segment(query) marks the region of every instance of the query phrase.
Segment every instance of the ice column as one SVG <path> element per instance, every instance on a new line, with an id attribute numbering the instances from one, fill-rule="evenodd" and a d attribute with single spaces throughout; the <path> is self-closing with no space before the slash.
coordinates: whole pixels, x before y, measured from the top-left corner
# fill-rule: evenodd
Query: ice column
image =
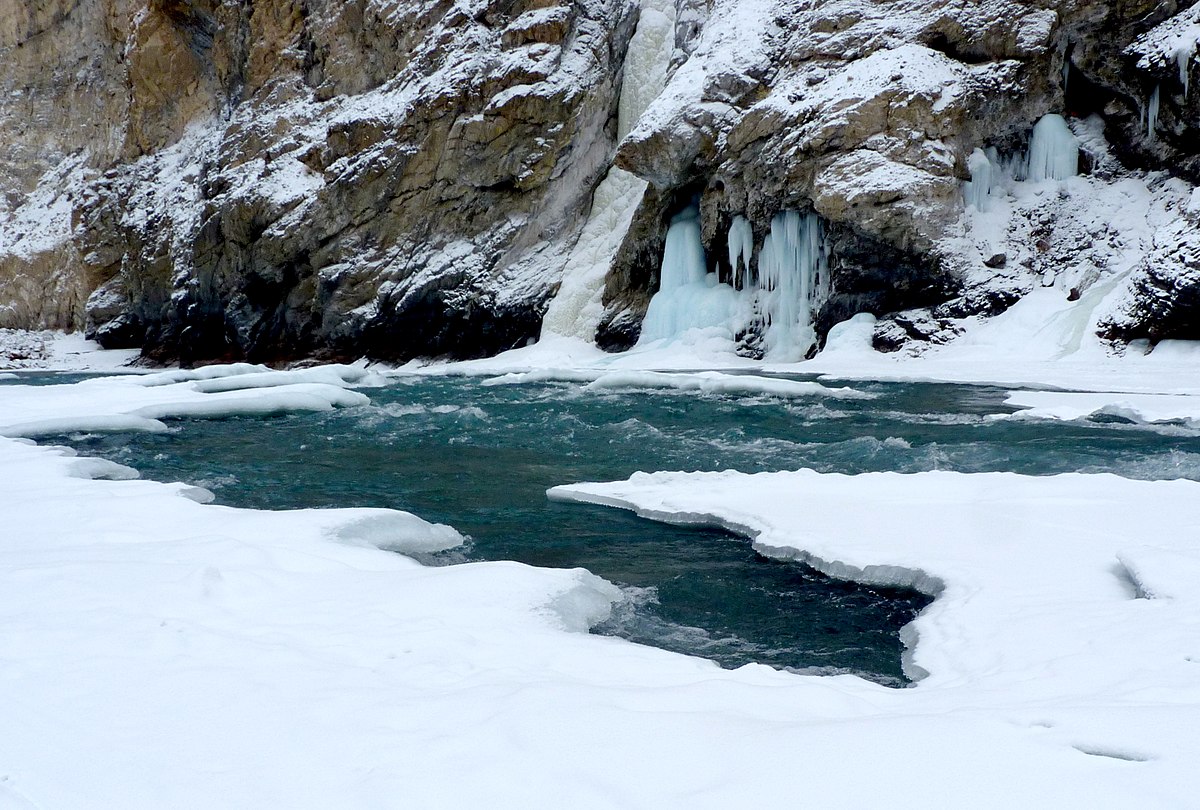
<path id="1" fill-rule="evenodd" d="M 983 150 L 976 148 L 968 159 L 968 168 L 972 179 L 964 184 L 964 194 L 967 206 L 973 206 L 980 212 L 985 212 L 988 207 L 987 201 L 993 187 L 993 173 L 996 168 Z"/>
<path id="2" fill-rule="evenodd" d="M 1146 112 L 1146 136 L 1149 141 L 1154 141 L 1157 137 L 1157 123 L 1159 115 L 1160 103 L 1160 94 L 1161 86 L 1156 86 L 1149 99 Z"/>
<path id="3" fill-rule="evenodd" d="M 603 314 L 602 298 L 605 278 L 647 187 L 646 181 L 613 166 L 594 192 L 591 211 L 578 240 L 567 259 L 559 291 L 549 305 L 543 322 L 542 335 L 562 335 L 592 341 Z M 674 4 L 669 0 L 644 0 L 637 27 L 628 47 L 618 108 L 618 142 L 625 137 L 648 106 L 663 89 L 674 43 Z"/>
<path id="4" fill-rule="evenodd" d="M 1064 180 L 1077 174 L 1078 168 L 1079 144 L 1063 116 L 1055 114 L 1047 114 L 1038 121 L 1033 130 L 1028 157 L 1027 179 L 1035 182 L 1049 179 Z"/>
<path id="5" fill-rule="evenodd" d="M 674 217 L 669 227 L 661 266 L 659 291 L 651 299 L 643 324 L 639 344 L 679 337 L 691 329 L 729 326 L 737 308 L 738 296 L 732 287 L 718 283 L 716 273 L 707 273 L 705 253 L 702 244 L 698 207 L 692 206 Z"/>
<path id="6" fill-rule="evenodd" d="M 812 324 L 812 312 L 829 294 L 828 270 L 820 223 L 813 212 L 803 216 L 796 211 L 784 211 L 773 218 L 769 235 L 765 239 L 759 261 L 760 302 L 768 323 L 765 341 L 768 355 L 773 359 L 785 361 L 802 359 L 817 339 Z"/>
<path id="7" fill-rule="evenodd" d="M 739 215 L 734 217 L 729 229 L 727 242 L 729 263 L 733 273 L 734 286 L 739 289 L 746 287 L 749 282 L 749 273 L 753 250 L 753 234 L 751 225 L 745 217 Z M 742 264 L 739 269 L 739 258 Z"/>

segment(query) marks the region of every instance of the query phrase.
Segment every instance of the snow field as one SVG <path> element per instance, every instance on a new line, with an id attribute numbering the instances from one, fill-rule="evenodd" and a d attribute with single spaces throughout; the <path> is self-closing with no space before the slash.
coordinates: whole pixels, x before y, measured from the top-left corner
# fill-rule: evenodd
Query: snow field
<path id="1" fill-rule="evenodd" d="M 555 488 L 551 496 L 631 507 L 659 519 L 722 523 L 752 536 L 763 553 L 804 559 L 841 577 L 920 587 L 939 598 L 910 628 L 910 672 L 929 672 L 913 689 L 890 690 L 852 676 L 797 676 L 753 665 L 725 672 L 709 662 L 579 632 L 606 616 L 619 591 L 590 574 L 492 562 L 431 569 L 378 548 L 422 552 L 455 545 L 462 537 L 405 513 L 364 509 L 272 513 L 199 505 L 195 488 L 134 480 L 128 468 L 0 438 L 0 625 L 0 717 L 0 807 L 499 807 L 672 808 L 805 805 L 824 808 L 899 807 L 1183 807 L 1197 790 L 1200 636 L 1195 584 L 1198 484 L 1073 475 L 1038 478 L 1010 475 L 653 474 L 623 482 Z M 0 418 L 8 427 L 35 411 L 42 420 L 86 420 L 88 408 L 110 418 L 237 395 L 271 401 L 298 386 L 340 391 L 375 379 L 360 368 L 332 367 L 285 374 L 238 366 L 40 388 L 0 387 Z"/>
<path id="2" fill-rule="evenodd" d="M 916 645 L 907 664 L 913 675 L 929 674 L 876 718 L 881 721 L 895 710 L 1023 726 L 1030 748 L 1073 750 L 1120 768 L 1094 778 L 1145 792 L 1143 801 L 1162 807 L 1187 806 L 1200 782 L 1192 767 L 1200 754 L 1200 741 L 1192 731 L 1200 717 L 1200 598 L 1192 575 L 1200 571 L 1200 556 L 1195 527 L 1200 519 L 1200 484 L 1188 481 L 1133 481 L 1109 475 L 919 474 L 822 475 L 808 470 L 791 473 L 641 473 L 624 482 L 556 487 L 550 497 L 629 508 L 654 519 L 720 524 L 751 536 L 761 553 L 806 561 L 831 574 L 867 582 L 913 585 L 938 598 L 907 630 Z M 1063 806 L 1092 807 L 1087 788 L 1062 776 L 1078 793 Z M 992 800 L 967 791 L 956 806 L 993 806 Z M 1006 755 L 997 753 L 986 765 L 993 776 L 1007 771 Z M 918 782 L 940 778 L 925 767 L 911 777 Z M 1045 776 L 1060 767 L 1046 762 L 1036 770 Z M 1044 796 L 1032 806 L 1055 806 Z"/>

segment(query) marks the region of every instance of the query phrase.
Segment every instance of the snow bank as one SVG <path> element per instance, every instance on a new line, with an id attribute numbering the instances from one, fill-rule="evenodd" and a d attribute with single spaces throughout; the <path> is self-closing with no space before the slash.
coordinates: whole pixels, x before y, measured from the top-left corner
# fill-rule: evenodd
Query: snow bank
<path id="1" fill-rule="evenodd" d="M 6 386 L 4 411 L 0 411 L 0 436 L 31 437 L 78 431 L 103 432 L 137 430 L 160 432 L 167 429 L 161 420 L 176 418 L 221 418 L 238 415 L 270 415 L 306 411 L 321 411 L 368 404 L 370 398 L 359 392 L 346 389 L 352 384 L 376 384 L 378 375 L 353 366 L 329 366 L 282 372 L 245 364 L 176 370 L 144 375 L 96 378 L 73 385 L 34 387 Z"/>
<path id="2" fill-rule="evenodd" d="M 802 397 L 821 396 L 844 399 L 860 399 L 871 398 L 870 394 L 847 387 L 833 388 L 815 382 L 799 381 L 752 375 L 739 375 L 716 372 L 670 373 L 646 371 L 615 371 L 601 375 L 586 386 L 590 390 L 636 388 L 665 388 L 696 391 L 711 394 L 763 394 L 785 397 Z"/>
<path id="3" fill-rule="evenodd" d="M 519 373 L 512 373 L 484 380 L 482 385 L 503 385 L 554 382 L 570 382 L 585 383 L 586 390 L 631 389 L 672 389 L 710 394 L 760 394 L 783 397 L 807 397 L 820 396 L 844 399 L 860 399 L 871 398 L 871 394 L 846 387 L 833 388 L 814 382 L 784 379 L 746 374 L 731 374 L 713 371 L 689 373 L 673 373 L 635 370 L 609 371 L 581 369 L 543 369 Z"/>
<path id="4" fill-rule="evenodd" d="M 1200 717 L 1195 670 L 1200 657 L 1199 551 L 1194 528 L 1200 521 L 1200 484 L 1188 481 L 1133 481 L 1110 475 L 1023 476 L 1003 473 L 969 475 L 956 473 L 825 475 L 807 471 L 750 475 L 731 472 L 638 474 L 624 482 L 555 487 L 550 498 L 621 506 L 658 520 L 716 523 L 748 534 L 765 555 L 804 560 L 831 574 L 870 583 L 906 583 L 938 595 L 936 600 L 907 630 L 917 644 L 908 666 L 928 676 L 900 700 L 916 713 L 938 709 L 949 716 L 1022 728 L 1029 745 L 1046 753 L 1067 749 L 1112 763 L 1145 762 L 1153 766 L 1123 771 L 1118 780 L 1126 789 L 1140 784 L 1158 807 L 1184 803 L 1200 783 L 1191 766 L 1200 752 L 1200 740 L 1192 730 Z M 1090 806 L 1091 800 L 1074 799 L 1068 806 Z M 1005 770 L 1005 754 L 990 761 Z M 1055 805 L 1045 797 L 1035 806 Z M 963 804 L 978 807 L 978 797 Z"/>
<path id="5" fill-rule="evenodd" d="M 45 331 L 39 332 L 9 329 L 0 329 L 0 369 L 72 371 L 131 371 L 125 367 L 139 355 L 138 350 L 122 350 L 104 351 L 96 342 L 85 339 L 82 334 Z"/>
<path id="6" fill-rule="evenodd" d="M 456 543 L 458 534 L 402 513 L 368 509 L 261 512 L 200 505 L 194 488 L 129 479 L 132 471 L 11 439 L 0 439 L 0 653 L 3 657 L 0 801 L 18 807 L 344 807 L 641 808 L 778 806 L 797 797 L 813 807 L 1182 807 L 1200 787 L 1193 765 L 1199 755 L 1195 583 L 1167 555 L 1195 561 L 1189 529 L 1197 524 L 1197 483 L 1131 482 L 1108 476 L 981 476 L 659 475 L 571 488 L 571 497 L 632 504 L 659 515 L 721 521 L 755 533 L 764 552 L 810 558 L 846 576 L 882 582 L 906 581 L 941 594 L 914 626 L 920 632 L 912 665 L 932 673 L 913 689 L 893 690 L 850 676 L 798 676 L 752 665 L 728 672 L 707 661 L 578 632 L 607 614 L 619 591 L 587 573 L 490 562 L 429 569 L 378 547 L 422 552 Z M 153 385 L 110 379 L 69 386 L 0 386 L 0 420 L 85 418 L 230 395 L 276 395 L 294 385 L 203 394 L 192 379 Z"/>
<path id="7" fill-rule="evenodd" d="M 1004 403 L 1022 409 L 1003 418 L 1023 419 L 1076 420 L 1099 416 L 1112 416 L 1143 424 L 1180 423 L 1194 428 L 1200 426 L 1200 396 L 1195 395 L 1016 391 L 1010 393 Z"/>

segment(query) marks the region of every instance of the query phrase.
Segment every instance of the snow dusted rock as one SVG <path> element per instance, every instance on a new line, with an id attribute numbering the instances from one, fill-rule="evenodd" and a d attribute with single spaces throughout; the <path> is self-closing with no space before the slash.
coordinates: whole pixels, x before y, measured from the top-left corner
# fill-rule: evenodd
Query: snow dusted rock
<path id="1" fill-rule="evenodd" d="M 633 346 L 657 279 L 668 221 L 697 199 L 709 269 L 733 282 L 726 235 L 739 216 L 751 225 L 753 255 L 741 278 L 752 278 L 772 219 L 784 211 L 819 214 L 832 285 L 812 317 L 816 335 L 859 311 L 877 315 L 882 343 L 939 342 L 960 333 L 963 319 L 997 313 L 1039 285 L 1077 296 L 1132 269 L 1111 258 L 1133 244 L 1165 243 L 1153 272 L 1165 280 L 1190 272 L 1160 235 L 1078 222 L 1081 187 L 1021 200 L 984 228 L 965 202 L 1012 192 L 991 180 L 1020 180 L 1033 125 L 1048 113 L 1062 114 L 1078 140 L 1091 195 L 1121 200 L 1119 184 L 1153 169 L 1200 181 L 1200 102 L 1191 91 L 1200 21 L 1194 4 L 1148 0 L 877 0 L 677 0 L 667 84 L 641 115 L 618 112 L 623 83 L 658 88 L 626 53 L 640 14 L 671 15 L 632 0 L 351 0 L 107 0 L 75 6 L 58 0 L 0 1 L 0 327 L 82 327 L 108 346 L 137 346 L 157 360 L 372 356 L 397 361 L 420 355 L 482 356 L 533 341 L 565 271 L 606 278 L 597 341 L 610 350 Z M 630 201 L 611 240 L 584 233 L 597 187 L 613 164 L 649 184 L 626 230 Z M 997 160 L 987 189 L 971 179 L 982 154 Z M 741 337 L 748 352 L 761 342 L 762 324 L 749 323 Z M 605 268 L 576 268 L 584 254 Z"/>
<path id="2" fill-rule="evenodd" d="M 1159 63 L 1148 57 L 1134 66 L 1129 54 L 1187 50 L 1194 10 L 1181 11 L 1181 3 L 1114 2 L 972 3 L 896 0 L 864 8 L 860 2 L 721 2 L 717 0 L 692 54 L 617 153 L 617 163 L 656 184 L 630 230 L 629 239 L 661 243 L 664 217 L 698 195 L 710 268 L 730 279 L 725 240 L 733 218 L 744 215 L 754 227 L 756 252 L 779 210 L 814 210 L 824 222 L 834 289 L 814 322 L 819 332 L 859 310 L 885 317 L 913 307 L 926 309 L 879 321 L 881 344 L 944 342 L 963 330 L 954 320 L 999 313 L 1037 285 L 1072 275 L 1062 294 L 1078 296 L 1106 272 L 1122 272 L 1111 259 L 1126 242 L 1142 238 L 1138 225 L 1125 235 L 1120 215 L 1098 228 L 1074 215 L 1080 206 L 1093 213 L 1096 206 L 1064 194 L 1025 203 L 988 243 L 964 244 L 963 189 L 973 152 L 985 146 L 1022 161 L 1035 123 L 1048 112 L 1067 112 L 1085 155 L 1083 168 L 1114 181 L 1130 167 L 1160 166 L 1191 180 L 1200 137 L 1187 138 L 1186 111 L 1160 92 L 1159 127 L 1177 128 L 1157 141 L 1147 136 L 1147 108 Z M 628 244 L 614 269 L 608 297 L 612 330 L 628 341 L 628 324 L 637 323 L 656 284 L 655 272 L 636 269 L 650 249 Z M 1113 200 L 1127 196 L 1121 189 L 1090 188 Z M 1175 82 L 1182 89 L 1188 74 L 1181 68 Z"/>
<path id="3" fill-rule="evenodd" d="M 402 359 L 417 354 L 485 355 L 535 338 L 559 265 L 610 157 L 622 55 L 635 11 L 627 3 L 599 0 L 571 4 L 376 0 L 311 3 L 105 0 L 74 16 L 50 2 L 27 4 L 3 0 L 0 18 L 14 21 L 0 39 L 0 55 L 20 57 L 24 73 L 5 74 L 3 91 L 21 87 L 42 115 L 28 128 L 19 103 L 0 104 L 0 127 L 26 133 L 0 160 L 23 167 L 19 187 L 2 189 L 19 204 L 37 187 L 39 172 L 68 154 L 85 155 L 63 220 L 41 261 L 73 276 L 71 304 L 63 316 L 39 317 L 20 297 L 6 324 L 82 326 L 84 298 L 97 287 L 86 313 L 89 331 L 112 346 L 144 341 L 146 352 L 159 359 L 272 358 L 324 352 Z M 71 118 L 65 102 L 87 92 L 94 72 L 126 102 L 94 114 L 99 132 L 47 146 L 35 143 Z M 50 272 L 25 260 L 31 251 L 9 241 L 0 242 L 0 290 L 38 285 Z M 65 54 L 86 62 L 91 52 L 127 55 L 36 84 L 31 76 Z M 46 174 L 43 185 L 61 193 L 64 182 Z"/>
<path id="4" fill-rule="evenodd" d="M 1128 285 L 1128 295 L 1117 310 L 1100 324 L 1102 332 L 1111 339 L 1126 341 L 1145 338 L 1155 342 L 1165 339 L 1200 339 L 1200 226 L 1194 219 L 1181 219 L 1158 232 L 1153 246 L 1133 274 Z"/>

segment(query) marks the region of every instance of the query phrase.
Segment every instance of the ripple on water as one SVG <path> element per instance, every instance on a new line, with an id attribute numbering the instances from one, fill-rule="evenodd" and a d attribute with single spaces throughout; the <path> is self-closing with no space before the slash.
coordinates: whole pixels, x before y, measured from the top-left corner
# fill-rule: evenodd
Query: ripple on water
<path id="1" fill-rule="evenodd" d="M 644 643 L 709 657 L 728 667 L 757 662 L 808 674 L 854 672 L 893 686 L 902 683 L 898 630 L 929 601 L 911 592 L 877 590 L 830 581 L 799 565 L 757 558 L 747 543 L 719 531 L 658 525 L 616 510 L 547 502 L 545 488 L 574 481 L 622 479 L 641 469 L 736 469 L 749 472 L 809 467 L 823 472 L 1003 470 L 1039 475 L 1073 471 L 1112 472 L 1137 478 L 1200 478 L 1200 435 L 1180 426 L 1038 422 L 988 417 L 1003 410 L 1004 389 L 910 384 L 872 384 L 875 399 L 830 403 L 676 391 L 585 391 L 579 383 L 485 386 L 472 379 L 402 378 L 387 388 L 371 389 L 372 405 L 327 413 L 175 423 L 170 434 L 84 434 L 61 438 L 81 451 L 136 467 L 148 478 L 185 481 L 214 491 L 223 504 L 272 509 L 336 505 L 400 508 L 455 527 L 472 539 L 467 547 L 429 558 L 430 564 L 505 558 L 540 565 L 586 568 L 624 586 L 629 597 L 600 630 Z"/>

